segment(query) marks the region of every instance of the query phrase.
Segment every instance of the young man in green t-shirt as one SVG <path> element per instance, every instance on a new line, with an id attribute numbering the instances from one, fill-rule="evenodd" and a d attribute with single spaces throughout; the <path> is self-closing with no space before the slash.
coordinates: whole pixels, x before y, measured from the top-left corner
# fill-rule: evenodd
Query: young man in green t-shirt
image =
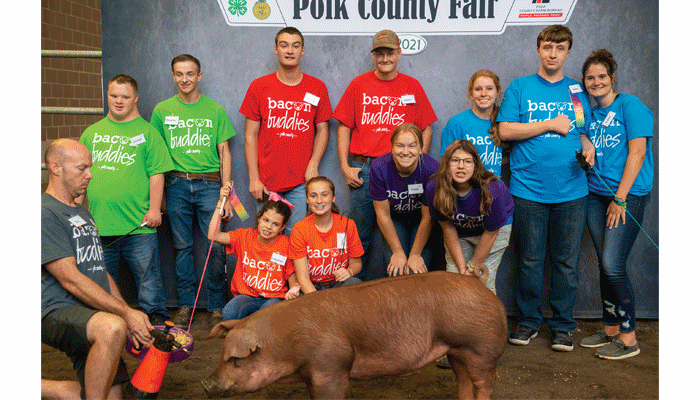
<path id="1" fill-rule="evenodd" d="M 200 61 L 187 53 L 174 57 L 171 63 L 173 78 L 177 86 L 178 94 L 161 102 L 154 108 L 150 122 L 161 134 L 166 144 L 174 165 L 174 170 L 167 174 L 165 189 L 168 217 L 172 231 L 176 256 L 176 270 L 178 278 L 178 295 L 180 308 L 173 321 L 177 326 L 187 327 L 194 306 L 197 278 L 195 271 L 193 253 L 193 215 L 196 211 L 200 229 L 205 237 L 218 200 L 221 184 L 229 181 L 231 177 L 231 155 L 227 141 L 236 134 L 226 112 L 221 105 L 199 93 L 198 84 L 202 77 Z M 221 310 L 226 303 L 226 276 L 223 269 L 225 254 L 222 245 L 214 243 L 209 260 L 206 273 L 208 284 L 208 311 L 212 312 L 210 323 L 214 324 L 220 321 Z M 225 202 L 223 219 L 229 219 L 233 213 L 229 202 Z"/>
<path id="2" fill-rule="evenodd" d="M 104 257 L 108 272 L 116 281 L 122 256 L 131 269 L 138 291 L 139 304 L 149 316 L 152 325 L 162 325 L 169 316 L 165 303 L 165 298 L 160 269 L 160 259 L 156 229 L 162 222 L 160 209 L 162 202 L 164 186 L 164 173 L 174 169 L 162 137 L 151 125 L 140 116 L 137 106 L 138 94 L 136 81 L 130 76 L 122 74 L 111 79 L 108 85 L 107 98 L 109 111 L 106 117 L 87 128 L 80 138 L 80 142 L 87 146 L 93 158 L 94 179 L 87 191 L 88 206 L 96 222 L 104 248 Z"/>

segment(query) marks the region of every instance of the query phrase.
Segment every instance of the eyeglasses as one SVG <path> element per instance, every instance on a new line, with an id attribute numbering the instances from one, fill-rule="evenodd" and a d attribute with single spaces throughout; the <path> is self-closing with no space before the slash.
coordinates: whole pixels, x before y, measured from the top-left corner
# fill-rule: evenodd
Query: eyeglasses
<path id="1" fill-rule="evenodd" d="M 452 166 L 457 166 L 461 163 L 465 163 L 465 166 L 470 167 L 474 166 L 475 161 L 474 158 L 465 158 L 459 159 L 461 158 L 450 158 L 448 163 Z"/>

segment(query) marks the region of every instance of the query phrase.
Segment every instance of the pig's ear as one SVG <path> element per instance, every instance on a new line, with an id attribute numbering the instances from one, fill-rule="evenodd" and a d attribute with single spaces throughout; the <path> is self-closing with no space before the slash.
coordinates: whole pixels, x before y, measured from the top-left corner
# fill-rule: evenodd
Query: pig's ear
<path id="1" fill-rule="evenodd" d="M 227 360 L 234 359 L 233 361 L 237 364 L 236 359 L 244 359 L 257 350 L 259 346 L 257 336 L 253 331 L 243 329 L 236 332 L 236 335 L 228 340 L 226 344 L 227 350 L 226 356 Z"/>

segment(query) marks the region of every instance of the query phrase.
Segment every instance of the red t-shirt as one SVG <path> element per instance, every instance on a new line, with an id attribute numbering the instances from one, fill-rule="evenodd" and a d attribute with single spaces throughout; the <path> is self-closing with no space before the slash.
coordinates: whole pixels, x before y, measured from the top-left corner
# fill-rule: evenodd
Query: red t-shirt
<path id="1" fill-rule="evenodd" d="M 265 245 L 258 242 L 258 230 L 251 228 L 241 228 L 227 232 L 230 238 L 230 244 L 226 246 L 226 253 L 235 255 L 237 259 L 235 270 L 231 283 L 231 290 L 234 296 L 243 294 L 255 297 L 276 298 L 283 298 L 288 288 L 287 280 L 295 270 L 289 254 L 289 238 L 280 234 L 272 244 Z"/>
<path id="2" fill-rule="evenodd" d="M 394 129 L 402 123 L 413 123 L 423 130 L 430 124 L 437 121 L 437 117 L 420 83 L 415 79 L 399 72 L 394 79 L 387 81 L 377 79 L 374 70 L 354 78 L 341 98 L 332 116 L 351 129 L 350 154 L 377 157 L 391 151 L 390 137 Z"/>
<path id="3" fill-rule="evenodd" d="M 364 252 L 354 221 L 333 213 L 333 224 L 330 230 L 324 233 L 318 231 L 315 225 L 315 217 L 312 213 L 294 226 L 291 233 L 290 244 L 290 258 L 296 260 L 304 257 L 308 257 L 310 280 L 314 282 L 322 282 L 334 280 L 333 272 L 340 268 L 348 268 L 349 262 L 349 257 L 361 257 Z"/>
<path id="4" fill-rule="evenodd" d="M 275 72 L 254 80 L 249 87 L 239 111 L 249 119 L 261 122 L 258 137 L 258 168 L 261 182 L 270 190 L 284 192 L 304 183 L 304 174 L 312 153 L 315 130 L 315 124 L 327 121 L 331 118 L 332 110 L 326 86 L 322 81 L 312 76 L 304 74 L 300 83 L 294 86 L 285 85 L 277 77 Z"/>

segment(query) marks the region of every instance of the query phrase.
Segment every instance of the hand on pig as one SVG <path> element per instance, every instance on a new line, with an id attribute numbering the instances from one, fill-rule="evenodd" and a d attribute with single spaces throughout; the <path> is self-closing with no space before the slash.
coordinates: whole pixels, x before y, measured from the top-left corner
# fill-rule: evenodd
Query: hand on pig
<path id="1" fill-rule="evenodd" d="M 404 254 L 402 253 L 393 253 L 390 260 L 389 264 L 387 268 L 387 274 L 390 276 L 395 276 L 407 274 L 408 272 L 406 264 L 407 260 Z"/>

